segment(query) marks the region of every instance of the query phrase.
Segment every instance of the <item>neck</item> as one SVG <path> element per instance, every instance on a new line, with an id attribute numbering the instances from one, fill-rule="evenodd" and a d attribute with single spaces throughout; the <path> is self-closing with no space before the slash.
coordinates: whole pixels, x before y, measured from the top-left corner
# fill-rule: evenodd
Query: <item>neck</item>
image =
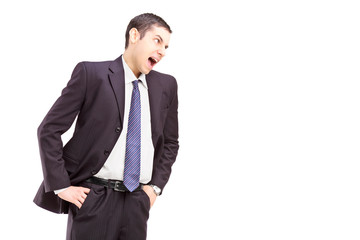
<path id="1" fill-rule="evenodd" d="M 123 58 L 136 77 L 137 77 L 138 79 L 141 74 L 135 67 L 135 65 L 132 59 L 132 57 L 131 53 L 127 50 L 126 49 L 123 55 Z"/>

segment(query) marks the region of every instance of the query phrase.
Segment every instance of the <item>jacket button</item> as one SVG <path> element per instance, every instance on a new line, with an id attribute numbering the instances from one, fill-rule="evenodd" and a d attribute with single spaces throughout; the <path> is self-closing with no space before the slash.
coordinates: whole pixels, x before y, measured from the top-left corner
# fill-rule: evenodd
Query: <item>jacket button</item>
<path id="1" fill-rule="evenodd" d="M 105 150 L 104 153 L 104 155 L 108 156 L 110 152 L 107 150 Z"/>
<path id="2" fill-rule="evenodd" d="M 117 127 L 115 131 L 116 133 L 120 133 L 121 129 L 120 127 Z"/>
<path id="3" fill-rule="evenodd" d="M 94 170 L 90 173 L 93 175 L 97 174 L 96 173 L 96 171 Z"/>

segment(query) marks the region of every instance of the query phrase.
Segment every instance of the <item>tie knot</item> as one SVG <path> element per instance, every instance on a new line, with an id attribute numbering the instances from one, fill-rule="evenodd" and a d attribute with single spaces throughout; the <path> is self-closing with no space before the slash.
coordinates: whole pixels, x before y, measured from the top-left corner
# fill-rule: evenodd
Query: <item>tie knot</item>
<path id="1" fill-rule="evenodd" d="M 138 84 L 139 80 L 135 80 L 131 83 L 133 83 L 134 88 L 138 88 Z"/>

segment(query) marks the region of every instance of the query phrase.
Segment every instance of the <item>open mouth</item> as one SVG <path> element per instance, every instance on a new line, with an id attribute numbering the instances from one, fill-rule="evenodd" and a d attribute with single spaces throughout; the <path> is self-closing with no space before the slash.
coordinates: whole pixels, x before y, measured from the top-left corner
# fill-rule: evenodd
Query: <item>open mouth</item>
<path id="1" fill-rule="evenodd" d="M 148 60 L 152 68 L 153 67 L 160 61 L 152 57 L 149 57 Z"/>

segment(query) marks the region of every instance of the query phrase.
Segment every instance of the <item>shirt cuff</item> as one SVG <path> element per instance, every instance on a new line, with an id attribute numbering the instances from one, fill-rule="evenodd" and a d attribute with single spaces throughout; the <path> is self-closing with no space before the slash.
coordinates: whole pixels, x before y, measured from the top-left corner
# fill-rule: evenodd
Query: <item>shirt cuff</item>
<path id="1" fill-rule="evenodd" d="M 54 193 L 57 195 L 67 189 L 68 189 L 68 187 L 66 188 L 61 189 L 57 190 L 54 190 Z"/>

